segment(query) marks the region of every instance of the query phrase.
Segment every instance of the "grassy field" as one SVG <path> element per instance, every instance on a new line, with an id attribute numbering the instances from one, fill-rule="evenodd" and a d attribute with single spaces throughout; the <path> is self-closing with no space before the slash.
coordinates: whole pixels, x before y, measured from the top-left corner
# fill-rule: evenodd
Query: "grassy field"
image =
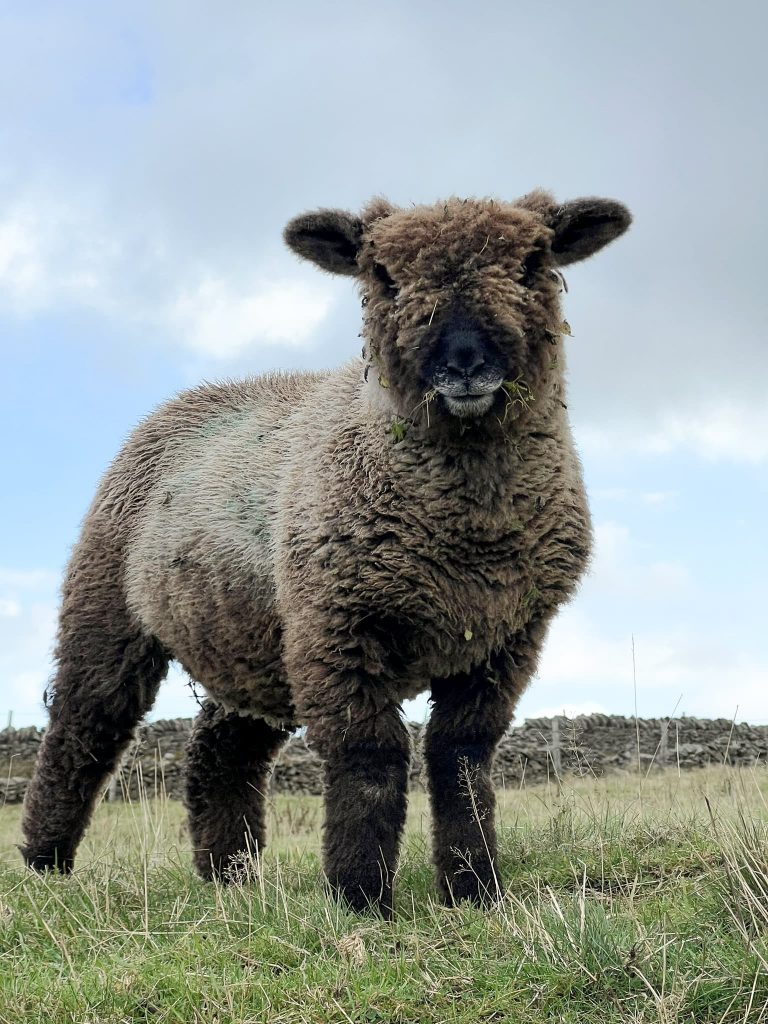
<path id="1" fill-rule="evenodd" d="M 256 876 L 229 887 L 204 885 L 191 873 L 181 806 L 161 799 L 101 806 L 83 847 L 75 874 L 68 878 L 33 878 L 23 870 L 17 852 L 19 808 L 0 809 L 0 1020 L 5 1024 L 116 1024 L 120 1022 L 229 1022 L 410 1024 L 500 1022 L 713 1022 L 751 1024 L 768 1019 L 768 771 L 714 769 L 693 773 L 577 780 L 500 794 L 499 816 L 505 899 L 493 910 L 448 909 L 435 902 L 429 855 L 429 824 L 425 798 L 414 796 L 399 877 L 397 919 L 391 923 L 350 914 L 325 896 L 318 858 L 321 805 L 317 798 L 276 798 L 270 809 L 271 844 Z"/>

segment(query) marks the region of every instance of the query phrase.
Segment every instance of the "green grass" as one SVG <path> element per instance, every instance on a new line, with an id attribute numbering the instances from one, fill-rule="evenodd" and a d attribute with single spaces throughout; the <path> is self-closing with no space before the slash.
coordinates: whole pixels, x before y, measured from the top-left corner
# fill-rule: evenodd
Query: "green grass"
<path id="1" fill-rule="evenodd" d="M 161 799 L 100 806 L 71 878 L 38 878 L 24 872 L 14 845 L 19 839 L 19 808 L 0 809 L 0 1021 L 93 1024 L 125 1022 L 317 1022 L 383 1024 L 446 1022 L 623 1022 L 711 1022 L 751 1024 L 768 1019 L 768 773 L 722 768 L 684 775 L 658 772 L 645 781 L 630 777 L 579 780 L 500 794 L 501 864 L 506 888 L 504 900 L 492 910 L 445 908 L 434 900 L 426 800 L 414 796 L 399 877 L 397 919 L 390 923 L 349 913 L 325 895 L 318 858 L 321 805 L 316 798 L 277 798 L 270 807 L 271 842 L 257 876 L 229 888 L 202 884 L 191 872 L 181 806 Z"/>

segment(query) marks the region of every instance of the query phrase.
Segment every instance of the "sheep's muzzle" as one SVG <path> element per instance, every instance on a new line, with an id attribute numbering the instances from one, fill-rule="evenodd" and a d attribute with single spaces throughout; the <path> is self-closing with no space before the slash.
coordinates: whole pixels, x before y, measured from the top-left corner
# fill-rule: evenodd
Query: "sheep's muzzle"
<path id="1" fill-rule="evenodd" d="M 494 349 L 481 325 L 471 318 L 462 314 L 455 314 L 442 329 L 431 362 L 431 384 L 435 391 L 443 397 L 447 410 L 453 415 L 461 417 L 478 417 L 489 411 L 494 402 L 494 397 L 504 382 L 504 370 Z"/>

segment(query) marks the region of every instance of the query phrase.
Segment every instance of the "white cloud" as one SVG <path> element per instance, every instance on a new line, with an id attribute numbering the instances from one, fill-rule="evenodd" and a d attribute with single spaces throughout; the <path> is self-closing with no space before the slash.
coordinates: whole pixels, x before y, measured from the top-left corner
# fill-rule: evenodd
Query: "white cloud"
<path id="1" fill-rule="evenodd" d="M 39 242 L 30 224 L 26 223 L 20 212 L 17 211 L 0 224 L 0 280 L 4 289 L 18 297 L 22 297 L 34 291 L 39 282 L 42 272 Z"/>
<path id="2" fill-rule="evenodd" d="M 636 678 L 639 715 L 654 716 L 685 713 L 707 717 L 733 717 L 738 706 L 738 719 L 759 722 L 768 721 L 768 662 L 750 654 L 742 653 L 708 634 L 681 628 L 644 633 L 634 638 L 634 666 L 631 637 L 600 628 L 581 610 L 575 607 L 565 611 L 554 623 L 541 662 L 538 675 L 525 702 L 525 716 L 534 717 L 543 711 L 527 710 L 531 697 L 546 698 L 545 709 L 588 706 L 593 700 L 579 701 L 582 694 L 610 694 L 610 703 L 603 698 L 601 708 L 610 704 L 610 711 L 628 713 L 633 709 Z M 569 690 L 568 697 L 558 698 Z"/>
<path id="3" fill-rule="evenodd" d="M 690 573 L 680 562 L 658 560 L 644 561 L 644 547 L 636 543 L 627 527 L 615 522 L 602 522 L 596 526 L 596 555 L 592 571 L 578 600 L 555 618 L 541 660 L 538 674 L 522 701 L 518 717 L 535 717 L 562 712 L 562 708 L 602 710 L 625 714 L 633 714 L 636 688 L 639 715 L 656 716 L 675 713 L 730 718 L 737 712 L 740 719 L 758 722 L 768 721 L 768 662 L 757 647 L 747 651 L 728 630 L 708 630 L 706 622 L 684 625 L 687 616 L 682 606 L 668 626 L 657 617 L 642 614 L 651 602 L 658 608 L 660 594 L 665 601 L 674 593 L 685 598 L 681 605 L 689 606 Z M 646 625 L 622 627 L 627 616 L 607 612 L 609 607 L 639 614 Z"/>
<path id="4" fill-rule="evenodd" d="M 75 201 L 66 203 L 49 195 L 38 194 L 22 196 L 0 216 L 0 296 L 19 315 L 31 315 L 64 304 L 74 303 L 109 311 L 112 307 L 104 282 L 115 260 L 119 246 L 105 228 L 96 221 L 88 207 Z"/>
<path id="5" fill-rule="evenodd" d="M 29 589 L 48 588 L 56 586 L 59 580 L 59 574 L 50 570 L 42 569 L 24 570 L 4 568 L 0 567 L 0 587 L 14 589 Z"/>
<path id="6" fill-rule="evenodd" d="M 88 308 L 108 317 L 155 328 L 155 334 L 169 342 L 218 359 L 233 358 L 261 344 L 306 345 L 330 311 L 340 290 L 337 282 L 319 278 L 308 284 L 297 269 L 295 278 L 239 280 L 238 273 L 227 279 L 220 272 L 177 258 L 148 227 L 138 240 L 123 227 L 111 226 L 96 209 L 63 204 L 44 194 L 25 197 L 0 215 L 0 297 L 16 315 L 28 316 L 65 307 Z"/>
<path id="7" fill-rule="evenodd" d="M 52 667 L 51 656 L 56 626 L 57 606 L 54 601 L 47 602 L 37 599 L 31 603 L 22 603 L 13 619 L 0 617 L 0 726 L 5 722 L 8 712 L 13 712 L 15 725 L 19 726 L 40 723 L 45 719 L 42 704 L 43 692 Z"/>
<path id="8" fill-rule="evenodd" d="M 635 422 L 615 422 L 604 426 L 586 425 L 577 427 L 576 434 L 580 448 L 590 455 L 601 456 L 617 454 L 663 455 L 678 451 L 691 454 L 710 462 L 729 461 L 756 465 L 768 460 L 768 392 L 760 400 L 745 398 L 741 403 L 731 399 L 706 406 L 691 406 L 686 411 L 660 415 L 652 428 L 642 427 Z M 622 494 L 617 490 L 604 495 L 619 498 Z M 654 497 L 649 495 L 647 500 L 653 503 Z"/>
<path id="9" fill-rule="evenodd" d="M 42 697 L 44 688 L 52 667 L 51 656 L 56 629 L 59 574 L 47 569 L 12 569 L 0 567 L 0 729 L 5 724 L 9 712 L 13 712 L 16 726 L 34 724 L 43 720 Z"/>
<path id="10" fill-rule="evenodd" d="M 591 496 L 596 500 L 623 503 L 639 502 L 646 505 L 659 506 L 672 503 L 678 496 L 678 491 L 637 492 L 628 488 L 616 487 L 597 488 L 590 492 Z"/>
<path id="11" fill-rule="evenodd" d="M 702 458 L 712 461 L 729 459 L 740 462 L 755 463 L 768 459 L 768 391 L 763 403 L 753 405 L 745 403 L 741 405 L 731 402 L 696 410 L 686 414 L 668 416 L 663 419 L 660 428 L 641 443 L 648 452 L 664 453 L 681 448 L 691 451 Z"/>
<path id="12" fill-rule="evenodd" d="M 266 283 L 255 282 L 247 291 L 238 291 L 222 279 L 208 277 L 193 289 L 185 289 L 169 307 L 167 318 L 179 339 L 197 352 L 220 358 L 230 358 L 261 342 L 301 345 L 308 342 L 314 332 L 327 315 L 333 303 L 333 291 L 319 285 L 312 287 L 289 281 Z"/>
<path id="13" fill-rule="evenodd" d="M 626 488 L 613 488 L 598 488 L 590 492 L 592 498 L 604 501 L 624 502 L 630 499 L 632 492 Z"/>
<path id="14" fill-rule="evenodd" d="M 573 606 L 560 614 L 552 626 L 539 666 L 538 677 L 545 686 L 578 683 L 593 685 L 609 682 L 616 683 L 631 677 L 632 668 L 629 638 L 612 636 L 600 633 L 582 611 Z"/>
<path id="15" fill-rule="evenodd" d="M 680 562 L 669 560 L 657 560 L 646 563 L 643 559 L 643 550 L 632 538 L 628 528 L 613 521 L 605 521 L 595 525 L 595 552 L 587 585 L 592 592 L 633 593 L 639 597 L 652 597 L 662 588 L 666 591 L 682 591 L 689 585 L 689 573 L 687 567 Z"/>

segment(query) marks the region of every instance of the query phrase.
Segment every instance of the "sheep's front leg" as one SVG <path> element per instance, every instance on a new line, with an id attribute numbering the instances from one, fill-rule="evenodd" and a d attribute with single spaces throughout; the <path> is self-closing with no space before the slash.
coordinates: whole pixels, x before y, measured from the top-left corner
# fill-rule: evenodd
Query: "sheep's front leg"
<path id="1" fill-rule="evenodd" d="M 433 855 L 437 870 L 439 887 L 445 900 L 450 903 L 464 899 L 482 903 L 495 898 L 501 890 L 497 870 L 497 848 L 494 816 L 495 798 L 491 778 L 491 762 L 497 744 L 512 719 L 513 702 L 510 695 L 498 683 L 463 675 L 434 682 L 432 689 L 433 710 L 425 734 L 425 756 L 433 814 Z"/>
<path id="2" fill-rule="evenodd" d="M 370 722 L 360 722 L 357 729 L 352 724 L 340 742 L 325 750 L 326 800 L 323 853 L 326 875 L 333 889 L 357 911 L 376 906 L 386 918 L 393 913 L 393 882 L 406 813 L 409 754 L 409 736 L 395 709 L 391 708 L 379 714 L 374 731 Z M 375 733 L 383 733 L 384 737 L 378 739 Z"/>
<path id="3" fill-rule="evenodd" d="M 341 620 L 348 630 L 344 636 L 325 634 L 322 640 L 290 625 L 285 632 L 286 661 L 300 719 L 307 723 L 307 742 L 324 761 L 325 777 L 324 867 L 331 887 L 357 911 L 373 906 L 389 917 L 393 909 L 392 887 L 406 815 L 410 738 L 400 714 L 394 673 L 389 665 L 387 640 L 358 632 Z"/>

